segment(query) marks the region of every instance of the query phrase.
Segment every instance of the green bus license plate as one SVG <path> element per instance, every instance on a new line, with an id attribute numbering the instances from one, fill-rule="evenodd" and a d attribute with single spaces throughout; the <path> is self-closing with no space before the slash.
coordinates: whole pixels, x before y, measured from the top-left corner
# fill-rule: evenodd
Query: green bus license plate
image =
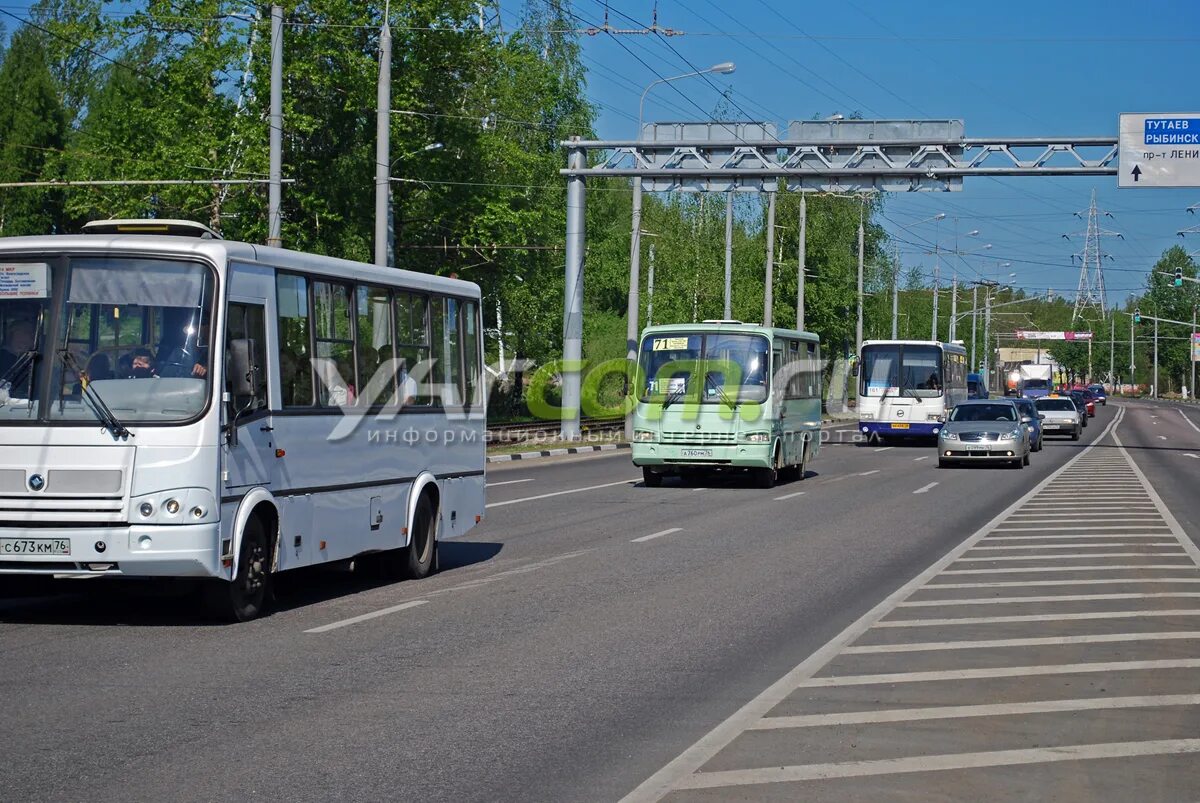
<path id="1" fill-rule="evenodd" d="M 70 543 L 68 539 L 46 538 L 0 538 L 0 555 L 70 555 Z"/>
<path id="2" fill-rule="evenodd" d="M 688 458 L 712 458 L 712 449 L 681 449 L 681 457 Z"/>
<path id="3" fill-rule="evenodd" d="M 892 423 L 891 426 L 892 429 L 909 429 L 910 427 L 909 423 L 905 422 L 906 423 Z"/>

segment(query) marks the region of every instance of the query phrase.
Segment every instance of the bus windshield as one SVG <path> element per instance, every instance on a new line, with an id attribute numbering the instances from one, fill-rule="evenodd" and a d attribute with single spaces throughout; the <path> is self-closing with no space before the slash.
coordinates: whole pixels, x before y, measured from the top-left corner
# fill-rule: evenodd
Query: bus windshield
<path id="1" fill-rule="evenodd" d="M 931 345 L 880 344 L 864 346 L 862 353 L 860 392 L 864 397 L 889 395 L 928 398 L 941 396 L 943 386 L 941 348 Z"/>
<path id="2" fill-rule="evenodd" d="M 754 334 L 690 333 L 649 335 L 642 342 L 639 363 L 639 372 L 643 382 L 639 399 L 644 402 L 666 402 L 676 400 L 717 404 L 721 403 L 762 402 L 768 397 L 769 343 L 766 337 Z"/>
<path id="3" fill-rule="evenodd" d="M 121 423 L 171 422 L 191 419 L 203 410 L 209 397 L 211 365 L 209 336 L 214 286 L 211 270 L 197 263 L 161 259 L 106 256 L 53 261 L 0 263 L 0 271 L 26 287 L 19 296 L 0 279 L 0 406 L 0 425 L 33 421 L 104 422 L 107 408 Z"/>

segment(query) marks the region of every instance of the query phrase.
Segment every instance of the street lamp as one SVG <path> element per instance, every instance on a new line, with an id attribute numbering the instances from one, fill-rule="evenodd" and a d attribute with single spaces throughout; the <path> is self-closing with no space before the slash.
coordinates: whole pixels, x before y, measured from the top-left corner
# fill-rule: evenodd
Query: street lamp
<path id="1" fill-rule="evenodd" d="M 415 150 L 401 155 L 392 160 L 389 166 L 388 173 L 387 222 L 387 264 L 390 268 L 395 266 L 394 244 L 394 206 L 391 183 L 398 180 L 390 175 L 392 168 L 399 162 L 410 157 L 421 153 L 439 150 L 444 147 L 442 142 L 433 142 Z"/>
<path id="2" fill-rule="evenodd" d="M 660 78 L 650 83 L 645 89 L 641 95 L 639 107 L 637 139 L 641 139 L 644 103 L 646 96 L 653 87 L 659 84 L 671 82 L 685 78 L 693 77 L 711 73 L 730 74 L 736 70 L 735 62 L 722 62 L 705 69 L 666 78 Z"/>
<path id="3" fill-rule="evenodd" d="M 639 287 L 640 279 L 640 247 L 642 208 L 642 182 L 640 177 L 633 178 L 629 287 L 627 299 L 627 361 L 631 365 L 637 361 L 638 320 L 640 312 Z M 660 84 L 711 73 L 730 74 L 737 68 L 733 62 L 722 62 L 705 69 L 653 81 L 642 91 L 639 103 L 638 126 L 636 136 L 639 141 L 642 137 L 642 121 L 646 96 L 653 87 Z M 633 419 L 631 411 L 626 417 L 625 436 L 630 440 L 633 435 Z"/>

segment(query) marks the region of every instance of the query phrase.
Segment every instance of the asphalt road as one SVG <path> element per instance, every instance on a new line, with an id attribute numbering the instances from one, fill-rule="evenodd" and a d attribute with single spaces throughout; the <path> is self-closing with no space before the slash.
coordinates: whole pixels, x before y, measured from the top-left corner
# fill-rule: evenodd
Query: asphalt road
<path id="1" fill-rule="evenodd" d="M 423 581 L 373 587 L 347 572 L 313 572 L 286 578 L 274 616 L 238 627 L 197 624 L 185 600 L 163 593 L 75 583 L 56 595 L 0 600 L 0 735 L 5 745 L 0 787 L 13 800 L 251 799 L 617 800 L 658 776 L 661 793 L 715 799 L 797 796 L 790 783 L 688 790 L 687 778 L 713 768 L 680 764 L 720 725 L 735 741 L 751 723 L 734 716 L 807 661 L 813 674 L 883 672 L 894 656 L 935 670 L 929 654 L 890 651 L 847 659 L 834 639 L 866 615 L 900 617 L 887 601 L 913 584 L 944 582 L 930 568 L 1018 502 L 1094 441 L 1119 412 L 1111 405 L 1100 410 L 1081 442 L 1050 441 L 1025 470 L 985 467 L 938 470 L 932 446 L 875 447 L 829 442 L 805 479 L 764 491 L 736 481 L 645 489 L 626 452 L 490 465 L 488 519 L 466 539 L 443 544 L 441 574 Z M 1113 454 L 1101 462 L 1146 494 L 1127 454 L 1177 525 L 1154 543 L 1200 535 L 1200 506 L 1193 495 L 1200 458 L 1200 410 L 1131 402 L 1113 436 L 1083 457 Z M 889 726 L 870 735 L 873 756 L 858 756 L 840 732 L 814 752 L 787 727 L 761 753 L 775 767 L 843 764 L 849 760 L 899 757 L 912 729 Z M 1183 756 L 1086 759 L 1060 767 L 1133 760 L 1197 789 L 1200 771 Z M 1134 742 L 1118 711 L 1090 715 L 1086 741 Z M 1200 733 L 1197 709 L 1184 706 L 1164 717 L 1160 742 Z M 1200 657 L 1200 644 L 1179 638 L 1138 645 L 1137 656 Z M 1193 669 L 1143 692 L 1125 681 L 1126 695 L 1200 692 L 1200 674 Z M 997 637 L 900 626 L 885 631 L 923 642 Z M 854 711 L 939 703 L 850 694 Z M 760 770 L 754 753 L 716 751 L 722 771 Z M 939 772 L 908 770 L 903 787 L 926 799 Z M 972 665 L 1021 666 L 984 648 Z M 1153 625 L 1200 631 L 1200 620 L 1182 615 Z M 1004 743 L 963 746 L 974 753 L 1015 749 L 1029 738 Z M 930 755 L 947 753 L 945 738 L 926 728 Z M 999 780 L 1029 773 L 1028 766 L 986 770 Z M 1047 646 L 1010 647 L 1035 664 Z M 1079 513 L 1081 522 L 1103 518 L 1100 508 Z M 1171 607 L 1200 606 L 1182 596 Z"/>

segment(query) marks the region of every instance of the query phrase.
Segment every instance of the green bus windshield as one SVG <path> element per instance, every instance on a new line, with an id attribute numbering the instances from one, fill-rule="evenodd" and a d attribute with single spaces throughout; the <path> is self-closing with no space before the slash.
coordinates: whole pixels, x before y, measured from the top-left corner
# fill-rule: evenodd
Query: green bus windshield
<path id="1" fill-rule="evenodd" d="M 639 374 L 642 379 L 640 399 L 644 402 L 675 400 L 705 403 L 764 402 L 769 393 L 770 345 L 766 336 L 754 334 L 694 333 L 648 335 L 642 342 L 639 361 Z"/>

